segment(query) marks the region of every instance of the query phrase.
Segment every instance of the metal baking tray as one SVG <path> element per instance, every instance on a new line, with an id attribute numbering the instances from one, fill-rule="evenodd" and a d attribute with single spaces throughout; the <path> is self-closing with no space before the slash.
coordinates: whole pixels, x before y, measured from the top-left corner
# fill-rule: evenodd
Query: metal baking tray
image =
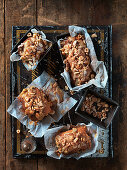
<path id="1" fill-rule="evenodd" d="M 44 70 L 56 78 L 61 88 L 65 90 L 66 84 L 63 79 L 60 75 L 61 72 L 63 72 L 64 67 L 56 41 L 56 37 L 64 33 L 68 33 L 68 26 L 37 26 L 37 28 L 45 33 L 47 38 L 53 42 L 53 46 L 50 50 L 38 65 L 36 69 L 28 72 L 21 61 L 11 63 L 11 71 L 10 69 L 11 74 L 10 79 L 11 83 L 10 96 L 11 96 L 10 101 L 10 105 L 14 99 L 19 95 L 23 88 L 24 88 L 40 75 Z M 95 91 L 99 91 L 102 94 L 108 97 L 112 98 L 112 26 L 86 26 L 87 30 L 90 35 L 96 32 L 97 37 L 92 39 L 98 59 L 104 61 L 106 67 L 108 72 L 109 79 L 105 89 L 94 88 Z M 28 129 L 21 124 L 18 120 L 11 116 L 12 122 L 12 142 L 13 158 L 40 158 L 46 156 L 46 150 L 44 144 L 43 138 L 35 138 L 37 143 L 37 147 L 36 151 L 30 154 L 27 154 L 22 151 L 20 146 L 22 141 L 28 133 Z M 98 147 L 96 153 L 90 156 L 90 158 L 95 157 L 95 158 L 102 157 L 113 157 L 113 144 L 112 124 L 105 130 L 100 128 L 99 142 Z M 51 126 L 57 126 L 63 124 L 76 124 L 82 122 L 82 118 L 75 113 L 75 108 L 69 112 L 58 122 Z M 31 27 L 29 26 L 12 26 L 12 50 L 14 47 Z M 73 97 L 79 100 L 81 96 L 80 92 L 73 95 Z M 15 132 L 20 129 L 20 133 Z M 85 123 L 89 123 L 87 120 Z"/>

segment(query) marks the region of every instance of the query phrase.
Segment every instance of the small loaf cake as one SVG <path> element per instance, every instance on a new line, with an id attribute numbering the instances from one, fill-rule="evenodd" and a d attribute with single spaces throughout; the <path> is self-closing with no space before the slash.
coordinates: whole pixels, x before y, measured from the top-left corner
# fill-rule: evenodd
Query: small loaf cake
<path id="1" fill-rule="evenodd" d="M 20 43 L 22 44 L 18 46 L 18 54 L 20 55 L 23 62 L 23 63 L 27 63 L 30 66 L 36 65 L 36 61 L 39 61 L 40 58 L 46 51 L 51 45 L 51 43 L 45 40 L 43 40 L 41 35 L 37 33 L 34 33 L 33 35 L 30 33 L 29 32 L 27 36 L 29 37 L 22 43 Z"/>
<path id="2" fill-rule="evenodd" d="M 62 154 L 67 155 L 75 153 L 77 153 L 87 150 L 85 149 L 90 149 L 91 147 L 91 136 L 88 135 L 87 131 L 87 127 L 85 126 L 80 126 L 78 127 L 76 126 L 70 130 L 63 132 L 60 133 L 56 135 L 55 140 L 56 145 L 57 149 L 56 152 L 59 156 L 62 152 Z"/>
<path id="3" fill-rule="evenodd" d="M 77 36 L 73 37 L 70 36 L 65 38 L 62 42 L 61 40 L 61 49 L 62 54 L 65 58 L 64 62 L 66 66 L 66 71 L 69 72 L 71 79 L 71 81 L 74 86 L 78 86 L 86 83 L 90 80 L 94 78 L 95 78 L 95 74 L 92 69 L 90 64 L 91 62 L 89 55 L 89 49 L 87 48 L 84 35 L 78 34 Z"/>
<path id="4" fill-rule="evenodd" d="M 26 89 L 23 89 L 23 90 L 18 97 L 18 98 L 22 104 L 22 106 L 23 110 L 26 116 L 27 114 L 29 118 L 33 121 L 38 121 L 42 120 L 42 119 L 50 114 L 54 114 L 55 112 L 52 108 L 53 105 L 51 101 L 50 102 L 44 92 L 36 87 L 32 87 L 34 86 L 31 87 Z"/>

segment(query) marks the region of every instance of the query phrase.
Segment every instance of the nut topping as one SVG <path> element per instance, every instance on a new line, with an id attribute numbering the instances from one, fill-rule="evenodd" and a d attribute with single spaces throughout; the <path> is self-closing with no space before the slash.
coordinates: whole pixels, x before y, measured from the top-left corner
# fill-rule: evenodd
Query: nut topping
<path id="1" fill-rule="evenodd" d="M 90 65 L 89 49 L 86 46 L 85 38 L 84 35 L 78 34 L 78 35 L 74 37 L 70 37 L 70 36 L 66 38 L 62 41 L 61 42 L 61 46 L 62 48 L 60 49 L 62 53 L 62 54 L 65 58 L 64 62 L 66 65 L 66 71 L 69 72 L 71 79 L 73 85 L 78 86 L 79 86 L 86 83 L 91 79 L 93 79 L 95 78 L 95 74 L 92 69 Z M 78 75 L 79 74 L 81 75 Z"/>
<path id="2" fill-rule="evenodd" d="M 28 37 L 22 44 L 18 46 L 18 54 L 20 55 L 23 62 L 23 63 L 27 63 L 29 66 L 33 66 L 36 65 L 36 60 L 37 62 L 40 58 L 42 54 L 43 55 L 46 50 L 51 46 L 51 43 L 42 39 L 43 38 L 39 35 L 41 34 L 34 33 L 32 36 L 32 33 L 28 33 L 27 35 Z"/>
<path id="3" fill-rule="evenodd" d="M 23 109 L 25 114 L 28 115 L 29 118 L 33 121 L 37 121 L 41 120 L 46 116 L 48 116 L 48 114 L 53 114 L 56 112 L 51 108 L 52 106 L 52 102 L 47 100 L 46 96 L 43 91 L 38 89 L 39 88 L 33 87 L 29 87 L 31 88 L 24 89 L 20 94 L 18 98 L 22 104 Z"/>
<path id="4" fill-rule="evenodd" d="M 80 152 L 91 148 L 91 137 L 87 134 L 87 130 L 86 126 L 78 126 L 80 127 L 75 126 L 75 128 L 73 128 L 70 130 L 64 132 L 60 132 L 57 136 L 56 134 L 55 141 L 57 149 L 56 152 L 59 156 L 61 153 L 66 155 Z"/>
<path id="5" fill-rule="evenodd" d="M 95 96 L 91 94 L 87 94 L 87 95 L 84 102 L 83 103 L 81 109 L 81 111 L 84 111 L 88 113 L 89 114 L 93 115 L 93 117 L 99 117 L 97 118 L 101 119 L 101 121 L 107 118 L 107 114 L 110 110 L 110 109 L 113 107 L 102 100 L 102 99 Z"/>

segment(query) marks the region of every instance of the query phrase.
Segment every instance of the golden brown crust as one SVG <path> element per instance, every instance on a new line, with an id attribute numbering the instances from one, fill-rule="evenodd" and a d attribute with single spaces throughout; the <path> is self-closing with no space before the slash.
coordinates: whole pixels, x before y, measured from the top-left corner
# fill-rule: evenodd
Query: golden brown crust
<path id="1" fill-rule="evenodd" d="M 80 126 L 78 127 L 76 126 L 74 127 L 70 130 L 63 132 L 62 132 L 57 135 L 56 134 L 55 141 L 57 149 L 56 153 L 59 155 L 62 153 L 62 154 L 67 155 L 75 153 L 77 153 L 87 150 L 85 149 L 90 149 L 91 147 L 91 137 L 88 135 L 86 126 Z"/>
<path id="2" fill-rule="evenodd" d="M 72 84 L 78 86 L 76 85 L 81 85 L 88 82 L 91 79 L 95 77 L 95 74 L 92 69 L 90 65 L 90 63 L 89 50 L 86 45 L 85 38 L 83 35 L 79 34 L 77 36 L 73 37 L 70 36 L 66 38 L 62 41 L 61 42 L 61 46 L 62 48 L 60 49 L 62 53 L 63 57 L 64 55 L 66 59 L 65 58 L 64 62 L 66 65 L 66 71 L 68 71 L 70 73 Z"/>
<path id="3" fill-rule="evenodd" d="M 42 40 L 41 35 L 36 33 L 32 34 L 34 35 L 30 34 L 29 34 L 27 39 L 20 45 L 18 47 L 18 52 L 21 57 L 22 61 L 25 63 L 26 63 L 31 66 L 36 65 L 36 60 L 37 62 L 40 58 L 40 56 L 44 54 L 47 49 L 51 46 L 51 43 L 46 41 L 47 40 Z"/>
<path id="4" fill-rule="evenodd" d="M 50 114 L 54 114 L 55 112 L 56 111 L 52 110 L 52 102 L 50 101 L 48 101 L 47 97 L 43 91 L 38 89 L 38 88 L 32 86 L 32 87 L 25 89 L 23 89 L 23 90 L 18 97 L 18 98 L 22 104 L 22 108 L 23 108 L 25 114 L 28 115 L 29 118 L 33 121 L 39 121 L 41 120 L 46 116 Z"/>

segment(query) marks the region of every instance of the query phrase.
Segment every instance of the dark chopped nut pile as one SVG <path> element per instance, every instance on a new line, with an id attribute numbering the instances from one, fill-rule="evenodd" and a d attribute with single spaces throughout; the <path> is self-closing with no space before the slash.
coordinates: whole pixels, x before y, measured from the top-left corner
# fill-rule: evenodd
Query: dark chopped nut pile
<path id="1" fill-rule="evenodd" d="M 28 38 L 22 43 L 20 43 L 22 44 L 18 46 L 18 54 L 20 55 L 23 62 L 28 64 L 30 67 L 36 65 L 36 60 L 37 62 L 40 58 L 40 56 L 44 54 L 47 49 L 51 46 L 51 43 L 45 40 L 43 40 L 41 35 L 37 33 L 34 33 L 33 35 L 30 33 L 27 34 Z"/>
<path id="2" fill-rule="evenodd" d="M 62 53 L 62 54 L 65 58 L 64 62 L 66 66 L 66 71 L 68 71 L 71 77 L 71 81 L 73 85 L 77 86 L 81 85 L 85 83 L 88 83 L 88 81 L 95 78 L 95 74 L 92 69 L 90 65 L 91 61 L 90 62 L 89 50 L 86 45 L 85 39 L 84 35 L 78 34 L 77 36 L 73 37 L 70 36 L 65 38 L 62 42 L 61 40 L 61 46 L 62 48 L 60 49 Z"/>
<path id="3" fill-rule="evenodd" d="M 95 96 L 91 94 L 88 94 L 85 99 L 85 100 L 82 105 L 81 110 L 82 111 L 84 111 L 91 115 L 93 115 L 93 117 L 98 117 L 96 118 L 101 119 L 101 121 L 107 118 L 107 114 L 110 110 L 112 107 L 112 105 L 110 105 L 104 101 L 102 99 Z"/>

